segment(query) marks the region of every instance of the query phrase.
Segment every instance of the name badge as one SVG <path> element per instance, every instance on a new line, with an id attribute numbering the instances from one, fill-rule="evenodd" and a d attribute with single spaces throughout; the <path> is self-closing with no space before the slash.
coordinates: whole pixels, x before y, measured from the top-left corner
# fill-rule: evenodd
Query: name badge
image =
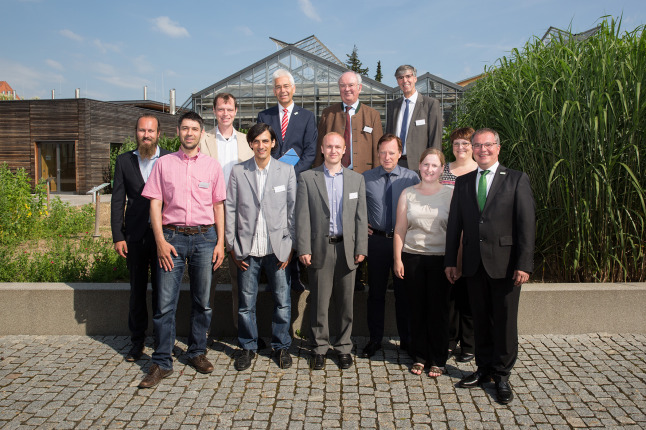
<path id="1" fill-rule="evenodd" d="M 358 192 L 352 192 L 350 193 L 349 194 L 349 198 L 350 200 L 354 199 L 358 199 Z"/>
<path id="2" fill-rule="evenodd" d="M 209 182 L 200 182 L 198 186 L 200 187 L 198 188 L 204 188 L 208 189 L 210 185 Z"/>
<path id="3" fill-rule="evenodd" d="M 415 125 L 418 126 L 425 125 L 426 123 L 425 124 L 425 119 L 415 120 Z"/>
<path id="4" fill-rule="evenodd" d="M 286 189 L 285 185 L 281 185 L 274 187 L 274 193 L 285 192 L 286 190 Z"/>
<path id="5" fill-rule="evenodd" d="M 373 129 L 373 128 L 368 126 L 364 126 L 363 131 L 367 133 L 372 133 Z"/>

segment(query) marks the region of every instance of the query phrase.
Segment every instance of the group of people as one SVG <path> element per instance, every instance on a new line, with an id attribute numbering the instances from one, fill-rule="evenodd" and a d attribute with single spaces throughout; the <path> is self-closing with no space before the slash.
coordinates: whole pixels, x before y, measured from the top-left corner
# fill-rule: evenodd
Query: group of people
<path id="1" fill-rule="evenodd" d="M 212 313 L 209 301 L 213 273 L 227 257 L 232 284 L 234 322 L 238 331 L 238 346 L 233 365 L 238 372 L 248 369 L 264 343 L 258 335 L 256 308 L 260 272 L 264 270 L 274 300 L 271 346 L 277 365 L 283 369 L 291 367 L 291 289 L 302 292 L 301 267 L 308 273 L 312 357 L 310 365 L 313 370 L 323 369 L 329 348 L 336 350 L 340 369 L 351 368 L 354 286 L 357 267 L 367 259 L 369 341 L 358 356 L 371 359 L 383 345 L 386 286 L 392 273 L 400 347 L 413 357 L 412 373 L 440 377 L 451 352 L 460 343 L 459 361 L 476 360 L 477 371 L 458 382 L 460 387 L 470 388 L 494 379 L 500 403 L 509 403 L 514 396 L 508 381 L 517 353 L 517 316 L 520 288 L 533 269 L 534 203 L 527 175 L 499 165 L 500 138 L 493 129 L 457 129 L 450 135 L 455 161 L 447 165 L 441 150 L 442 119 L 439 101 L 416 92 L 417 71 L 405 64 L 394 72 L 404 96 L 389 103 L 385 135 L 378 112 L 360 102 L 361 76 L 349 70 L 338 81 L 342 101 L 325 109 L 317 126 L 314 114 L 294 104 L 295 82 L 289 71 L 280 69 L 272 74 L 277 105 L 259 113 L 257 122 L 246 135 L 233 129 L 238 104 L 233 94 L 217 94 L 212 105 L 218 126 L 206 133 L 201 116 L 191 111 L 178 118 L 179 152 L 169 154 L 157 146 L 160 130 L 157 118 L 144 114 L 136 123 L 137 149 L 116 158 L 112 203 L 112 228 L 116 251 L 128 261 L 131 289 L 129 320 L 132 346 L 125 359 L 132 362 L 142 357 L 147 326 L 146 293 L 149 269 L 153 291 L 154 351 L 150 368 L 138 387 L 150 389 L 172 373 L 176 310 L 183 273 L 188 266 L 191 299 L 190 330 L 186 354 L 189 364 L 201 373 L 211 373 L 214 367 L 207 358 L 206 342 Z M 329 315 L 331 303 L 338 318 L 338 332 L 331 341 Z"/>

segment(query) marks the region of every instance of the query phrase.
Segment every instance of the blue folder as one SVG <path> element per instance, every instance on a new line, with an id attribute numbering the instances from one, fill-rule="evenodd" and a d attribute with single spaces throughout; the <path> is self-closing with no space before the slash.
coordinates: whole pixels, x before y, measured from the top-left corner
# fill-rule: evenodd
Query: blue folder
<path id="1" fill-rule="evenodd" d="M 281 161 L 291 165 L 294 166 L 297 164 L 300 159 L 300 158 L 294 150 L 295 149 L 291 148 L 280 158 L 279 157 L 279 161 Z"/>

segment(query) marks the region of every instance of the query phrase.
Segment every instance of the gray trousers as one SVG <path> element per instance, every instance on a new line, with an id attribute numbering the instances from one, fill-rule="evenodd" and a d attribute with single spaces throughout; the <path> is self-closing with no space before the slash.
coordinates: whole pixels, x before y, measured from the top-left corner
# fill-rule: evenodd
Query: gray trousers
<path id="1" fill-rule="evenodd" d="M 343 242 L 327 245 L 326 256 L 323 266 L 317 269 L 308 268 L 310 292 L 310 315 L 312 342 L 312 349 L 315 354 L 326 354 L 331 345 L 339 354 L 350 354 L 353 345 L 351 339 L 353 316 L 353 304 L 354 286 L 356 270 L 347 267 Z M 334 344 L 330 344 L 330 336 L 329 311 L 331 300 L 334 306 L 339 323 L 339 333 Z"/>

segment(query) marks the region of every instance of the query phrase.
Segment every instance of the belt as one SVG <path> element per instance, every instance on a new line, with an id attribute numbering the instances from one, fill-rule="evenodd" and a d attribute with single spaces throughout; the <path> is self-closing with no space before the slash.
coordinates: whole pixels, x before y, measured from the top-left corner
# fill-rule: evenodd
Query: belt
<path id="1" fill-rule="evenodd" d="M 187 235 L 192 235 L 200 233 L 205 232 L 210 228 L 214 226 L 214 223 L 209 225 L 195 226 L 185 226 L 165 225 L 161 226 L 165 229 L 172 230 L 177 233 L 181 233 Z"/>
<path id="2" fill-rule="evenodd" d="M 329 236 L 328 239 L 330 244 L 333 244 L 338 243 L 343 241 L 343 237 L 342 235 L 340 236 Z"/>
<path id="3" fill-rule="evenodd" d="M 380 236 L 383 236 L 387 238 L 393 238 L 394 236 L 394 232 L 387 232 L 379 230 L 373 229 L 372 228 L 373 234 Z"/>

